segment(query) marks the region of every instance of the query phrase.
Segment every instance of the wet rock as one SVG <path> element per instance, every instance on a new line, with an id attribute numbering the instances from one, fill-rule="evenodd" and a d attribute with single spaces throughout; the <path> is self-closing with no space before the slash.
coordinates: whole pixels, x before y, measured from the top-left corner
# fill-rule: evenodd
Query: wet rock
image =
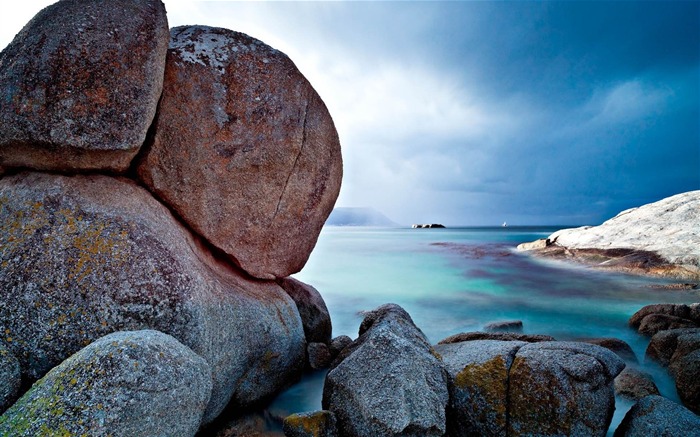
<path id="1" fill-rule="evenodd" d="M 624 341 L 616 338 L 592 338 L 590 339 L 581 339 L 579 341 L 600 346 L 610 350 L 615 353 L 621 358 L 627 362 L 633 363 L 637 363 L 638 361 L 636 356 L 630 345 Z"/>
<path id="2" fill-rule="evenodd" d="M 641 399 L 628 412 L 615 432 L 614 437 L 641 437 L 654 436 L 677 437 L 700 437 L 700 418 L 682 406 L 661 396 L 652 395 Z"/>
<path id="3" fill-rule="evenodd" d="M 658 314 L 672 316 L 693 321 L 700 323 L 700 318 L 698 314 L 699 309 L 697 304 L 685 305 L 687 304 L 653 304 L 645 306 L 633 314 L 629 320 L 629 326 L 635 329 L 639 329 L 642 322 L 648 315 Z"/>
<path id="4" fill-rule="evenodd" d="M 647 348 L 645 354 L 646 358 L 654 360 L 663 366 L 668 366 L 671 362 L 672 358 L 676 352 L 679 337 L 688 337 L 687 341 L 683 342 L 685 353 L 688 353 L 691 345 L 700 340 L 700 328 L 691 328 L 687 329 L 676 329 L 661 331 L 653 335 Z M 693 350 L 697 348 L 697 347 L 691 349 Z"/>
<path id="5" fill-rule="evenodd" d="M 441 436 L 446 433 L 445 412 L 448 401 L 447 374 L 424 335 L 414 324 L 409 315 L 400 306 L 388 304 L 368 313 L 360 326 L 359 337 L 353 344 L 343 350 L 327 375 L 323 392 L 323 408 L 335 413 L 338 424 L 339 434 L 346 436 L 399 436 Z"/>
<path id="6" fill-rule="evenodd" d="M 489 323 L 484 326 L 484 331 L 489 332 L 518 332 L 522 331 L 523 327 L 522 321 L 518 320 L 513 320 L 509 321 L 501 321 L 493 322 Z"/>
<path id="7" fill-rule="evenodd" d="M 324 300 L 318 291 L 313 287 L 309 285 L 290 277 L 276 280 L 277 282 L 294 301 L 300 314 L 307 342 L 310 343 L 317 342 L 329 344 L 332 333 L 332 325 L 330 316 Z"/>
<path id="8" fill-rule="evenodd" d="M 205 423 L 212 420 L 230 400 L 234 406 L 246 406 L 271 396 L 299 376 L 304 367 L 305 343 L 300 317 L 292 299 L 274 282 L 254 280 L 215 257 L 158 202 L 144 189 L 126 180 L 102 176 L 63 176 L 33 173 L 23 173 L 0 180 L 0 312 L 0 330 L 13 340 L 5 344 L 20 362 L 24 379 L 34 381 L 87 344 L 111 332 L 124 330 L 155 329 L 170 334 L 206 360 L 212 369 L 213 385 L 212 396 L 204 418 Z"/>
<path id="9" fill-rule="evenodd" d="M 0 343 L 0 415 L 16 400 L 19 393 L 21 382 L 21 375 L 20 366 L 18 361 L 11 352 Z"/>
<path id="10" fill-rule="evenodd" d="M 108 2 L 93 0 L 78 1 L 64 0 L 45 8 L 30 21 L 0 55 L 0 95 L 4 96 L 0 111 L 0 167 L 9 168 L 14 167 L 66 171 L 96 169 L 118 171 L 126 170 L 146 138 L 147 131 L 154 117 L 161 92 L 169 35 L 165 9 L 160 0 L 116 0 Z"/>
<path id="11" fill-rule="evenodd" d="M 198 26 L 172 28 L 166 66 L 163 94 L 154 128 L 154 141 L 137 168 L 139 176 L 149 189 L 176 211 L 191 228 L 225 253 L 249 274 L 266 279 L 287 276 L 303 268 L 338 195 L 342 176 L 342 164 L 339 140 L 331 117 L 319 96 L 286 55 L 249 36 L 224 29 Z"/>
<path id="12" fill-rule="evenodd" d="M 325 343 L 317 343 L 309 343 L 307 347 L 308 362 L 311 369 L 317 370 L 327 368 L 330 364 L 332 360 L 331 354 L 328 347 Z"/>
<path id="13" fill-rule="evenodd" d="M 335 415 L 330 411 L 321 410 L 316 412 L 293 414 L 284 419 L 283 427 L 284 433 L 286 437 L 338 437 Z"/>
<path id="14" fill-rule="evenodd" d="M 636 401 L 648 395 L 660 395 L 659 391 L 650 374 L 631 367 L 626 367 L 614 380 L 615 395 Z"/>
<path id="15" fill-rule="evenodd" d="M 461 333 L 450 336 L 440 341 L 439 344 L 447 344 L 478 340 L 490 340 L 513 341 L 521 341 L 531 343 L 549 341 L 555 341 L 554 337 L 546 335 L 521 334 L 515 333 L 480 332 L 479 332 L 469 332 L 465 333 Z"/>
<path id="16" fill-rule="evenodd" d="M 488 436 L 506 435 L 508 407 L 509 371 L 517 350 L 528 343 L 516 341 L 476 340 L 466 342 L 436 345 L 434 350 L 442 357 L 449 374 L 450 401 L 447 413 L 449 436 L 469 436 L 473 435 Z"/>
<path id="17" fill-rule="evenodd" d="M 584 343 L 566 342 L 543 342 L 527 344 L 518 350 L 510 371 L 510 399 L 508 435 L 597 435 L 604 436 L 612 418 L 614 406 L 613 379 L 624 369 L 624 362 L 614 353 L 601 347 Z"/>
<path id="18" fill-rule="evenodd" d="M 638 329 L 639 333 L 644 335 L 651 336 L 661 331 L 672 329 L 687 328 L 691 328 L 698 327 L 697 323 L 688 319 L 678 317 L 664 314 L 650 314 L 642 319 Z"/>
<path id="19" fill-rule="evenodd" d="M 673 357 L 669 367 L 669 370 L 675 381 L 675 385 L 682 403 L 689 409 L 695 413 L 700 415 L 700 348 L 699 348 L 685 355 L 677 356 L 677 352 Z"/>
<path id="20" fill-rule="evenodd" d="M 345 335 L 343 335 L 333 338 L 329 344 L 329 350 L 332 357 L 334 359 L 340 354 L 342 350 L 351 345 L 353 341 L 350 337 Z"/>
<path id="21" fill-rule="evenodd" d="M 18 436 L 57 435 L 150 435 L 191 436 L 196 433 L 209 400 L 212 386 L 210 369 L 206 361 L 171 336 L 154 330 L 114 333 L 99 339 L 66 360 L 41 379 L 0 418 L 0 434 Z"/>

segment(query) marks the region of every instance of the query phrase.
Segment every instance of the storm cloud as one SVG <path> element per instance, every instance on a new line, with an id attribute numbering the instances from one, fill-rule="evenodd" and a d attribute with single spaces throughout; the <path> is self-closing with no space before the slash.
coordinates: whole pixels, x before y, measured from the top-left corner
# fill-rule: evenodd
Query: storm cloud
<path id="1" fill-rule="evenodd" d="M 345 175 L 338 206 L 372 206 L 398 223 L 441 222 L 449 225 L 538 224 L 597 224 L 620 211 L 684 191 L 700 189 L 700 3 L 687 1 L 593 2 L 203 2 L 165 0 L 170 25 L 207 24 L 245 32 L 285 52 L 306 75 L 327 104 L 336 123 L 343 148 Z M 17 10 L 3 16 L 0 46 L 4 47 L 27 20 L 41 8 L 40 2 L 28 2 L 29 13 Z"/>

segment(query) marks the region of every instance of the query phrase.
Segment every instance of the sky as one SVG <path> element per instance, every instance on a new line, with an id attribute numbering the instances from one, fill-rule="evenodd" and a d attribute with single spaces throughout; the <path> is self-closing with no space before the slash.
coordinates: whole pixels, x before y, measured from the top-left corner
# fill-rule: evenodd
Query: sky
<path id="1" fill-rule="evenodd" d="M 336 206 L 372 207 L 401 224 L 437 222 L 449 225 L 565 225 L 597 225 L 621 211 L 682 192 L 700 189 L 700 1 L 571 1 L 297 2 L 165 1 L 170 26 L 197 24 L 228 28 L 248 34 L 287 54 L 316 89 L 330 110 L 340 137 L 344 162 L 343 186 Z M 4 8 L 0 20 L 0 48 L 4 48 L 28 20 L 51 1 L 25 0 Z"/>

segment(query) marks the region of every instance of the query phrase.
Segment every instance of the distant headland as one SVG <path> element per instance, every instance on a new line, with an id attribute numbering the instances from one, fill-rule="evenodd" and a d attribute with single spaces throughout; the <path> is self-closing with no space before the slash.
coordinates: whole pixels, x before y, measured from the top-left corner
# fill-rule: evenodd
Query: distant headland
<path id="1" fill-rule="evenodd" d="M 399 225 L 391 220 L 379 211 L 369 207 L 336 207 L 333 210 L 324 225 L 335 226 L 364 226 L 387 227 L 394 227 Z"/>

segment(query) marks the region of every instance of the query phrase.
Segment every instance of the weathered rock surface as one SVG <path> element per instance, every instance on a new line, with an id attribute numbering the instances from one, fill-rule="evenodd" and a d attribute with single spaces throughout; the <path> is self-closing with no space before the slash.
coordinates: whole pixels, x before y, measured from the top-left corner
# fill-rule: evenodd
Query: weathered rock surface
<path id="1" fill-rule="evenodd" d="M 548 238 L 553 243 L 544 248 L 536 249 L 532 252 L 543 256 L 573 260 L 592 266 L 620 271 L 697 280 L 700 276 L 700 191 L 690 191 L 639 207 L 624 211 L 599 226 L 559 230 Z"/>
<path id="2" fill-rule="evenodd" d="M 215 258 L 145 190 L 126 180 L 102 176 L 63 176 L 32 173 L 23 173 L 0 180 L 0 302 L 0 331 L 6 333 L 7 346 L 20 362 L 23 375 L 29 381 L 35 380 L 89 343 L 111 332 L 123 330 L 154 329 L 170 334 L 206 360 L 212 369 L 213 392 L 203 421 L 212 420 L 230 400 L 236 405 L 248 405 L 271 395 L 295 379 L 303 370 L 305 343 L 300 317 L 292 299 L 274 282 L 254 280 Z"/>
<path id="3" fill-rule="evenodd" d="M 676 389 L 681 400 L 684 405 L 696 414 L 700 414 L 700 348 L 683 355 L 679 355 L 678 351 L 675 353 L 669 366 L 669 370 L 675 381 Z"/>
<path id="4" fill-rule="evenodd" d="M 0 343 L 0 415 L 14 402 L 18 395 L 21 383 L 21 375 L 20 366 L 18 361 L 11 352 Z"/>
<path id="5" fill-rule="evenodd" d="M 328 344 L 331 340 L 332 330 L 331 318 L 326 305 L 320 293 L 314 287 L 290 277 L 276 280 L 277 282 L 294 301 L 300 314 L 307 342 L 312 343 L 316 342 Z"/>
<path id="6" fill-rule="evenodd" d="M 633 328 L 637 329 L 639 333 L 646 335 L 652 336 L 661 331 L 682 328 L 691 328 L 700 327 L 700 304 L 695 303 L 690 305 L 682 304 L 654 304 L 645 306 L 636 312 L 630 319 L 628 323 Z"/>
<path id="7" fill-rule="evenodd" d="M 611 421 L 614 407 L 613 379 L 624 369 L 624 362 L 611 351 L 595 345 L 571 342 L 542 342 L 527 344 L 518 350 L 510 370 L 510 399 L 508 435 L 595 435 L 604 436 Z"/>
<path id="8" fill-rule="evenodd" d="M 554 337 L 546 335 L 522 334 L 517 333 L 481 332 L 475 332 L 460 333 L 450 336 L 440 341 L 439 344 L 447 344 L 478 340 L 490 340 L 513 341 L 521 341 L 531 343 L 549 341 L 555 341 Z"/>
<path id="9" fill-rule="evenodd" d="M 446 371 L 422 332 L 416 327 L 408 314 L 400 306 L 388 304 L 368 313 L 360 326 L 359 337 L 352 345 L 344 349 L 327 375 L 323 392 L 323 408 L 332 411 L 336 416 L 339 434 L 345 436 L 442 436 L 446 431 L 445 409 L 448 403 L 448 392 Z"/>
<path id="10" fill-rule="evenodd" d="M 588 338 L 579 340 L 579 341 L 600 346 L 612 351 L 625 361 L 631 363 L 637 363 L 638 361 L 636 356 L 630 345 L 624 341 L 616 338 Z"/>
<path id="11" fill-rule="evenodd" d="M 332 357 L 328 347 L 325 343 L 319 343 L 316 342 L 308 344 L 307 349 L 308 363 L 310 368 L 316 370 L 327 368 L 330 364 L 332 360 Z"/>
<path id="12" fill-rule="evenodd" d="M 646 359 L 651 359 L 664 366 L 668 366 L 678 347 L 679 337 L 688 337 L 687 341 L 683 342 L 684 346 L 681 353 L 686 354 L 690 351 L 689 346 L 696 342 L 700 342 L 700 328 L 692 328 L 688 329 L 674 329 L 659 332 L 652 337 L 645 353 Z M 700 349 L 699 345 L 691 350 Z"/>
<path id="13" fill-rule="evenodd" d="M 693 321 L 675 316 L 663 314 L 651 314 L 645 317 L 644 317 L 638 329 L 639 333 L 644 335 L 651 336 L 661 331 L 684 328 L 693 328 L 698 327 L 698 324 Z"/>
<path id="14" fill-rule="evenodd" d="M 342 176 L 342 163 L 338 136 L 328 111 L 318 95 L 287 56 L 257 40 L 240 33 L 218 28 L 192 26 L 172 28 L 162 98 L 154 130 L 154 140 L 137 169 L 140 178 L 157 196 L 169 205 L 198 233 L 226 253 L 247 272 L 256 277 L 268 279 L 287 276 L 303 268 L 338 195 Z"/>
<path id="15" fill-rule="evenodd" d="M 460 343 L 442 344 L 435 346 L 435 351 L 441 356 L 450 376 L 450 403 L 447 411 L 449 435 L 454 436 L 506 436 L 508 405 L 509 373 L 513 360 L 518 349 L 528 343 L 516 341 L 475 340 Z M 544 389 L 543 386 L 531 389 Z"/>
<path id="16" fill-rule="evenodd" d="M 489 332 L 519 332 L 523 330 L 523 325 L 522 321 L 518 320 L 509 320 L 507 321 L 498 321 L 489 323 L 484 326 L 484 331 Z"/>
<path id="17" fill-rule="evenodd" d="M 0 108 L 0 168 L 27 167 L 35 169 L 68 171 L 96 169 L 118 171 L 126 170 L 146 138 L 147 131 L 153 120 L 161 93 L 169 34 L 164 5 L 160 0 L 116 0 L 108 2 L 93 0 L 63 0 L 44 9 L 31 20 L 0 55 L 0 94 L 3 102 Z"/>
<path id="18" fill-rule="evenodd" d="M 280 430 L 270 430 L 269 422 L 280 423 L 283 419 L 271 416 L 267 411 L 263 412 L 253 412 L 234 417 L 224 423 L 221 416 L 218 420 L 205 428 L 201 429 L 197 436 L 202 437 L 284 437 L 284 433 Z M 227 410 L 221 415 L 224 416 Z"/>
<path id="19" fill-rule="evenodd" d="M 648 395 L 660 395 L 659 391 L 650 374 L 631 367 L 626 367 L 614 380 L 615 395 L 636 401 Z"/>
<path id="20" fill-rule="evenodd" d="M 37 383 L 0 418 L 0 435 L 24 436 L 55 435 L 191 436 L 196 433 L 209 400 L 212 386 L 210 369 L 206 361 L 172 337 L 157 331 L 115 332 L 98 340 L 81 350 L 53 369 Z"/>
<path id="21" fill-rule="evenodd" d="M 340 335 L 340 336 L 333 338 L 329 344 L 329 350 L 332 357 L 334 360 L 342 351 L 342 350 L 351 345 L 354 341 L 348 336 L 344 335 Z"/>
<path id="22" fill-rule="evenodd" d="M 284 419 L 283 426 L 284 433 L 286 437 L 338 437 L 335 415 L 330 411 L 323 410 L 318 412 L 293 414 Z"/>
<path id="23" fill-rule="evenodd" d="M 676 437 L 700 437 L 700 418 L 682 406 L 663 397 L 651 395 L 644 398 L 637 402 L 629 411 L 615 432 L 614 437 L 644 437 L 653 436 Z"/>

